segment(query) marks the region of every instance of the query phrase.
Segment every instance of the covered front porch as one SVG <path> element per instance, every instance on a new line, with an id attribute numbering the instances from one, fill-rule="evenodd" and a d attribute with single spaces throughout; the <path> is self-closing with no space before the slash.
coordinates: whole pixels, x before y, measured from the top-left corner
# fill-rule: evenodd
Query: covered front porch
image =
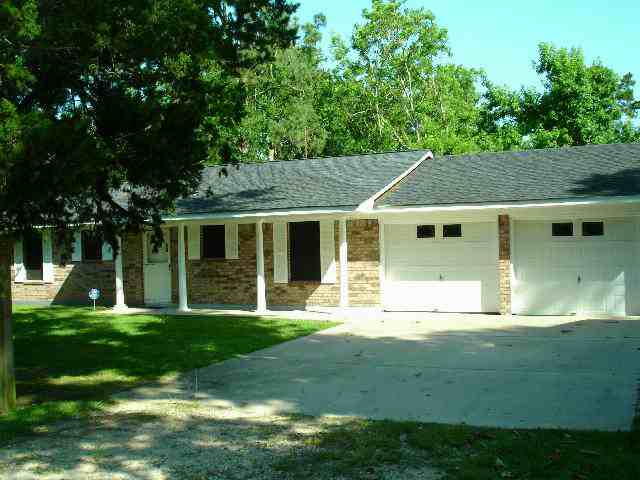
<path id="1" fill-rule="evenodd" d="M 321 215 L 307 215 L 225 219 L 221 218 L 166 221 L 164 253 L 159 255 L 154 250 L 150 232 L 143 233 L 141 238 L 128 238 L 124 247 L 131 249 L 140 243 L 140 271 L 133 280 L 129 270 L 139 266 L 123 265 L 121 256 L 115 260 L 116 296 L 115 310 L 131 312 L 127 302 L 134 283 L 141 282 L 145 307 L 167 307 L 181 313 L 188 313 L 191 309 L 215 306 L 216 310 L 239 306 L 260 314 L 294 308 L 299 311 L 315 308 L 379 307 L 379 235 L 377 219 L 341 216 L 334 212 Z M 160 294 L 154 293 L 154 289 L 164 291 Z M 140 307 L 139 301 L 131 307 Z"/>

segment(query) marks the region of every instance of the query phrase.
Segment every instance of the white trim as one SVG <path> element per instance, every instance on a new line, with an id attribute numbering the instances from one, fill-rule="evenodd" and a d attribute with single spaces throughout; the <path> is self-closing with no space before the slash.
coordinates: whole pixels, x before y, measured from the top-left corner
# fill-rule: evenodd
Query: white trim
<path id="1" fill-rule="evenodd" d="M 117 237 L 118 252 L 115 258 L 115 300 L 114 310 L 124 311 L 128 308 L 125 302 L 123 264 L 123 251 L 122 240 L 120 236 Z"/>
<path id="2" fill-rule="evenodd" d="M 74 239 L 72 255 L 71 262 L 80 262 L 83 260 L 82 255 L 82 229 L 77 229 L 73 231 Z"/>
<path id="3" fill-rule="evenodd" d="M 201 254 L 201 224 L 192 224 L 188 226 L 188 256 L 189 260 L 200 260 Z"/>
<path id="4" fill-rule="evenodd" d="M 335 225 L 333 220 L 323 220 L 319 222 L 320 234 L 320 252 L 321 274 L 321 283 L 326 284 L 331 284 L 336 283 L 335 241 Z"/>
<path id="5" fill-rule="evenodd" d="M 54 277 L 53 255 L 52 240 L 53 242 L 51 229 L 41 229 L 42 255 L 42 270 L 43 274 L 42 279 L 44 283 L 54 283 Z"/>
<path id="6" fill-rule="evenodd" d="M 515 223 L 513 217 L 509 216 L 510 254 L 510 262 L 509 266 L 510 270 L 510 300 L 511 312 L 513 315 L 514 294 L 515 286 L 517 281 L 516 277 L 515 264 L 515 253 L 516 249 L 515 234 Z"/>
<path id="7" fill-rule="evenodd" d="M 185 244 L 185 226 L 179 223 L 178 228 L 178 291 L 179 299 L 178 312 L 186 312 L 190 311 L 188 304 L 187 282 Z M 169 258 L 170 256 L 170 249 L 169 251 Z"/>
<path id="8" fill-rule="evenodd" d="M 440 212 L 468 210 L 484 210 L 491 209 L 500 210 L 539 207 L 573 206 L 592 205 L 629 204 L 640 203 L 640 196 L 629 196 L 627 197 L 593 197 L 588 199 L 578 200 L 559 200 L 537 201 L 529 201 L 505 203 L 456 204 L 450 205 L 426 206 L 386 207 L 378 208 L 368 213 L 379 213 L 377 214 L 416 212 L 420 213 L 427 212 Z"/>
<path id="9" fill-rule="evenodd" d="M 225 259 L 239 259 L 239 248 L 238 244 L 239 240 L 238 233 L 238 223 L 224 223 L 225 233 Z"/>
<path id="10" fill-rule="evenodd" d="M 374 196 L 356 207 L 314 208 L 271 210 L 248 212 L 227 212 L 204 214 L 198 214 L 163 218 L 164 222 L 168 224 L 182 222 L 190 224 L 206 221 L 216 221 L 223 224 L 225 220 L 245 221 L 247 223 L 253 223 L 259 218 L 266 222 L 275 221 L 285 221 L 289 218 L 293 221 L 302 221 L 298 218 L 304 216 L 315 218 L 322 216 L 338 220 L 346 215 L 350 218 L 378 218 L 383 215 L 392 214 L 421 213 L 440 213 L 490 211 L 505 213 L 510 209 L 523 210 L 530 208 L 597 206 L 640 205 L 640 196 L 614 197 L 594 197 L 577 200 L 563 200 L 529 201 L 502 203 L 457 204 L 447 205 L 364 208 L 366 203 L 370 201 Z"/>
<path id="11" fill-rule="evenodd" d="M 256 224 L 256 263 L 257 285 L 257 290 L 256 313 L 264 313 L 267 311 L 266 298 L 266 287 L 265 280 L 264 259 L 263 236 L 263 221 L 259 220 Z"/>
<path id="12" fill-rule="evenodd" d="M 379 237 L 379 249 L 378 247 L 379 255 L 379 274 L 380 304 L 383 311 L 386 305 L 385 296 L 386 267 L 386 257 L 385 240 L 384 233 L 385 225 L 383 219 L 378 219 Z"/>
<path id="13" fill-rule="evenodd" d="M 289 274 L 288 269 L 288 223 L 284 222 L 275 222 L 272 224 L 273 236 L 273 275 L 274 283 L 288 283 Z"/>
<path id="14" fill-rule="evenodd" d="M 340 275 L 340 307 L 345 308 L 349 306 L 349 289 L 348 266 L 348 254 L 347 235 L 346 218 L 339 219 L 339 238 L 340 242 L 339 253 Z"/>
<path id="15" fill-rule="evenodd" d="M 101 260 L 104 261 L 113 261 L 113 250 L 111 246 L 107 241 L 103 241 L 101 249 Z"/>
<path id="16" fill-rule="evenodd" d="M 23 235 L 15 239 L 14 246 L 14 283 L 23 283 L 27 281 L 26 269 L 24 263 Z"/>
<path id="17" fill-rule="evenodd" d="M 294 209 L 272 210 L 245 212 L 228 212 L 188 215 L 177 217 L 167 217 L 163 218 L 164 223 L 181 222 L 193 222 L 216 219 L 222 222 L 226 219 L 254 219 L 258 218 L 264 220 L 268 217 L 282 217 L 304 215 L 343 215 L 347 213 L 355 212 L 354 207 L 338 207 L 334 208 L 312 208 Z"/>
<path id="18" fill-rule="evenodd" d="M 433 152 L 429 151 L 428 152 L 401 174 L 380 190 L 359 205 L 356 209 L 356 211 L 364 211 L 368 212 L 374 209 L 374 205 L 376 200 L 385 193 L 396 185 L 415 170 L 421 163 L 427 159 L 434 159 Z"/>

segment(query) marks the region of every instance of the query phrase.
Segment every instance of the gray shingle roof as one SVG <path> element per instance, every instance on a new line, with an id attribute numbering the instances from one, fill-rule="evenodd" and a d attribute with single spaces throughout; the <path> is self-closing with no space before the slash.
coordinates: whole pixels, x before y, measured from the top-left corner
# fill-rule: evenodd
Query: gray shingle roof
<path id="1" fill-rule="evenodd" d="M 437 156 L 424 162 L 393 189 L 375 202 L 377 207 L 424 205 L 440 205 L 571 199 L 597 197 L 640 195 L 640 144 L 611 144 L 511 152 L 485 153 L 450 156 Z"/>
<path id="2" fill-rule="evenodd" d="M 427 150 L 416 151 L 271 162 L 222 167 L 209 167 L 205 169 L 199 190 L 194 196 L 177 201 L 174 216 L 194 214 L 261 211 L 286 209 L 355 207 L 369 198 L 395 179 L 426 154 Z M 220 173 L 224 168 L 228 172 L 227 177 Z"/>

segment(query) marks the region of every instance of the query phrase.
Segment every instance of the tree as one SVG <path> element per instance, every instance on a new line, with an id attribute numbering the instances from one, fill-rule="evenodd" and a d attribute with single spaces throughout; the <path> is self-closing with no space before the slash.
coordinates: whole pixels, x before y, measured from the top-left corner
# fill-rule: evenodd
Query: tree
<path id="1" fill-rule="evenodd" d="M 320 85 L 327 81 L 328 73 L 322 69 L 320 65 L 323 59 L 319 45 L 321 38 L 320 29 L 326 25 L 326 20 L 323 15 L 316 15 L 313 23 L 302 25 L 303 36 L 297 44 L 275 52 L 273 61 L 263 64 L 252 70 L 247 72 L 243 79 L 246 90 L 245 114 L 235 134 L 238 138 L 238 147 L 244 158 L 253 161 L 262 161 L 275 158 L 281 159 L 306 158 L 320 154 L 324 149 L 328 134 L 324 126 L 324 120 L 319 113 L 318 106 L 328 100 L 321 94 Z"/>
<path id="2" fill-rule="evenodd" d="M 343 103 L 351 106 L 352 112 L 348 121 L 354 137 L 361 137 L 363 141 L 358 142 L 362 151 L 420 148 L 431 148 L 442 153 L 461 152 L 477 149 L 479 113 L 477 106 L 480 96 L 475 86 L 483 79 L 482 72 L 444 62 L 450 53 L 447 43 L 447 31 L 438 25 L 432 12 L 422 8 L 414 9 L 406 8 L 403 0 L 373 0 L 371 9 L 363 12 L 364 23 L 355 27 L 349 45 L 339 37 L 333 38 L 333 48 L 336 65 L 335 75 L 342 81 Z"/>
<path id="3" fill-rule="evenodd" d="M 543 81 L 543 91 L 532 88 L 523 88 L 517 93 L 506 88 L 489 84 L 485 98 L 486 102 L 483 115 L 485 127 L 490 131 L 496 132 L 513 141 L 519 136 L 518 143 L 525 147 L 536 148 L 636 141 L 640 138 L 640 130 L 634 127 L 633 121 L 640 109 L 640 102 L 634 98 L 633 89 L 635 82 L 630 73 L 621 76 L 598 61 L 587 66 L 582 50 L 558 48 L 544 42 L 539 45 L 538 61 L 533 65 Z"/>
<path id="4" fill-rule="evenodd" d="M 241 120 L 243 99 L 238 80 L 242 72 L 270 59 L 273 48 L 287 47 L 297 34 L 289 19 L 297 7 L 284 0 L 106 0 L 92 3 L 90 9 L 82 0 L 5 0 L 0 7 L 0 228 L 4 234 L 18 233 L 39 225 L 53 226 L 63 232 L 70 223 L 90 221 L 117 250 L 116 236 L 126 230 L 150 223 L 159 237 L 160 214 L 172 208 L 175 198 L 189 194 L 198 182 L 206 157 L 226 158 L 233 148 L 225 143 L 225 122 Z M 0 412 L 11 405 L 8 350 L 3 350 L 0 375 L 4 378 Z M 233 112 L 234 115 L 211 117 L 211 111 Z M 5 287 L 1 298 L 11 299 Z"/>

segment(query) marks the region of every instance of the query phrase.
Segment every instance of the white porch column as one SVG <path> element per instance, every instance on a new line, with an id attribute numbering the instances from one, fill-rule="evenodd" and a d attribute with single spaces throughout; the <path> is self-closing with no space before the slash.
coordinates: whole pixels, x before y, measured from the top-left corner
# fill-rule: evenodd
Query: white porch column
<path id="1" fill-rule="evenodd" d="M 340 273 L 340 307 L 345 308 L 349 306 L 349 294 L 348 271 L 348 252 L 347 239 L 346 218 L 339 219 L 339 240 L 340 244 L 339 251 Z"/>
<path id="2" fill-rule="evenodd" d="M 179 223 L 178 228 L 178 290 L 179 300 L 178 311 L 183 312 L 187 312 L 190 310 L 188 306 L 187 283 L 185 248 L 185 226 Z"/>
<path id="3" fill-rule="evenodd" d="M 257 277 L 257 296 L 256 311 L 259 313 L 263 313 L 267 311 L 266 298 L 266 289 L 264 267 L 263 229 L 263 221 L 259 220 L 256 224 L 256 255 Z"/>
<path id="4" fill-rule="evenodd" d="M 115 258 L 115 301 L 114 310 L 125 310 L 128 308 L 125 302 L 123 274 L 123 254 L 122 239 L 118 235 L 117 240 L 118 252 Z"/>

